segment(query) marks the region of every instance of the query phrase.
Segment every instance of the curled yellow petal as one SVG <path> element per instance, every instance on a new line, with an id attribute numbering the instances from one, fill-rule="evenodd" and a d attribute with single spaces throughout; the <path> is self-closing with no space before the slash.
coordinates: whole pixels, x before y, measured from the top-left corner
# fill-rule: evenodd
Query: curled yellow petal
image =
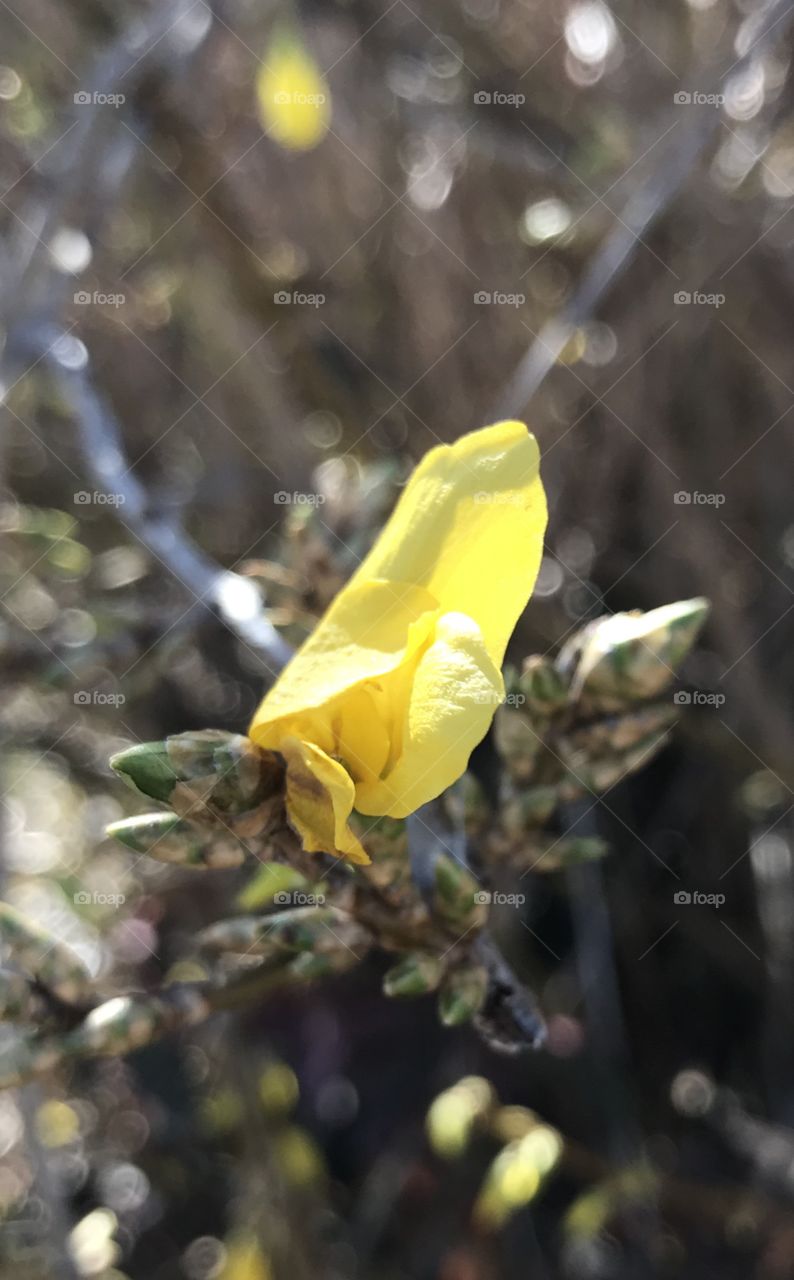
<path id="1" fill-rule="evenodd" d="M 289 737 L 282 742 L 280 749 L 286 761 L 286 803 L 289 820 L 301 838 L 303 848 L 308 852 L 325 852 L 338 854 L 357 864 L 366 865 L 371 861 L 360 842 L 347 825 L 353 808 L 355 793 L 353 781 L 344 767 L 312 743 Z"/>

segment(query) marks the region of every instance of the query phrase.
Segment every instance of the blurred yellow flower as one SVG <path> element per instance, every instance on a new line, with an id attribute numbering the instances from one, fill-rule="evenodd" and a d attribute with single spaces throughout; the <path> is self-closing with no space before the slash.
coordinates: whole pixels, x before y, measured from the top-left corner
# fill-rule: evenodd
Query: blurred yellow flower
<path id="1" fill-rule="evenodd" d="M 269 135 L 286 149 L 299 151 L 310 150 L 322 140 L 328 131 L 331 107 L 330 91 L 319 69 L 296 34 L 286 27 L 278 27 L 265 54 L 263 65 L 257 79 L 257 93 L 263 125 Z"/>
<path id="2" fill-rule="evenodd" d="M 287 815 L 307 851 L 336 853 L 362 865 L 371 861 L 347 822 L 354 808 L 364 815 L 403 818 L 442 792 L 464 773 L 470 753 L 485 734 L 505 691 L 500 670 L 507 642 L 535 584 L 547 517 L 537 444 L 523 423 L 508 421 L 468 434 L 452 445 L 432 449 L 418 465 L 375 545 L 258 708 L 248 733 L 259 746 L 280 752 L 286 762 Z"/>

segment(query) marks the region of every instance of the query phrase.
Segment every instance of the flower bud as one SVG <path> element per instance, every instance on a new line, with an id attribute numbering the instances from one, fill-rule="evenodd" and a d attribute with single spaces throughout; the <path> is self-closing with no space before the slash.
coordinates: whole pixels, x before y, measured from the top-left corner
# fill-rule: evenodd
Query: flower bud
<path id="1" fill-rule="evenodd" d="M 444 1026 L 457 1026 L 468 1022 L 479 1013 L 484 1004 L 487 992 L 488 976 L 484 966 L 466 966 L 453 969 L 445 978 L 439 997 L 438 1005 L 440 1019 Z"/>
<path id="2" fill-rule="evenodd" d="M 655 698 L 669 686 L 677 669 L 691 648 L 704 624 L 709 610 L 709 603 L 701 597 L 665 605 L 646 613 L 622 613 L 596 620 L 572 643 L 581 645 L 571 688 L 571 698 L 585 697 L 593 707 L 608 710 L 619 709 L 632 701 Z M 561 670 L 565 667 L 564 650 L 557 663 Z"/>
<path id="3" fill-rule="evenodd" d="M 92 994 L 92 976 L 76 953 L 56 939 L 38 924 L 27 919 L 6 903 L 0 903 L 0 946 L 23 971 L 30 974 L 45 988 L 67 1004 L 86 1002 Z"/>
<path id="4" fill-rule="evenodd" d="M 148 798 L 168 804 L 184 816 L 193 813 L 198 819 L 204 806 L 237 827 L 235 819 L 249 814 L 282 793 L 284 764 L 275 753 L 257 748 L 247 736 L 216 730 L 201 730 L 172 736 L 162 741 L 137 745 L 111 757 L 111 766 L 136 790 Z"/>
<path id="5" fill-rule="evenodd" d="M 487 912 L 478 900 L 479 884 L 466 867 L 458 861 L 444 854 L 439 854 L 435 860 L 432 902 L 434 914 L 456 927 L 464 927 L 484 923 Z"/>
<path id="6" fill-rule="evenodd" d="M 209 926 L 199 936 L 199 944 L 205 951 L 217 953 L 233 953 L 265 957 L 288 956 L 301 953 L 331 954 L 344 947 L 357 959 L 361 958 L 359 951 L 366 950 L 369 944 L 369 935 L 352 917 L 337 908 L 329 906 L 292 908 L 267 915 L 239 917 Z"/>
<path id="7" fill-rule="evenodd" d="M 549 717 L 566 705 L 568 700 L 568 688 L 564 677 L 551 660 L 541 655 L 532 655 L 525 660 L 518 684 L 520 693 L 524 696 L 526 711 L 531 715 Z"/>
<path id="8" fill-rule="evenodd" d="M 443 972 L 443 964 L 437 956 L 426 953 L 414 953 L 405 957 L 388 971 L 383 980 L 383 990 L 388 997 L 414 997 L 432 992 L 437 988 Z"/>
<path id="9" fill-rule="evenodd" d="M 145 854 L 159 861 L 175 865 L 220 869 L 240 866 L 245 858 L 245 851 L 241 843 L 231 834 L 209 833 L 172 813 L 155 813 L 128 818 L 109 825 L 106 830 L 108 836 L 116 839 L 135 852 Z"/>

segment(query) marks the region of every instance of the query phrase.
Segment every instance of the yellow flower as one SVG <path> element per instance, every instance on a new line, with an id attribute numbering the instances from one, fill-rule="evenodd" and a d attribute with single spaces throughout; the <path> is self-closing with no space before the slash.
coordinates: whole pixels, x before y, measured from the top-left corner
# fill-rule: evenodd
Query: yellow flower
<path id="1" fill-rule="evenodd" d="M 360 864 L 371 861 L 347 822 L 353 809 L 365 815 L 403 818 L 445 790 L 465 772 L 470 753 L 485 734 L 505 691 L 500 670 L 507 642 L 535 584 L 547 513 L 536 442 L 521 422 L 508 421 L 468 434 L 452 445 L 432 449 L 418 465 L 375 545 L 258 708 L 248 733 L 259 746 L 280 752 L 286 761 L 287 814 L 307 851 L 336 853 Z"/>
<path id="2" fill-rule="evenodd" d="M 303 151 L 312 149 L 324 138 L 328 130 L 331 111 L 330 91 L 320 71 L 295 32 L 281 25 L 276 30 L 265 55 L 265 61 L 257 79 L 257 93 L 262 122 L 269 135 L 287 150 Z"/>

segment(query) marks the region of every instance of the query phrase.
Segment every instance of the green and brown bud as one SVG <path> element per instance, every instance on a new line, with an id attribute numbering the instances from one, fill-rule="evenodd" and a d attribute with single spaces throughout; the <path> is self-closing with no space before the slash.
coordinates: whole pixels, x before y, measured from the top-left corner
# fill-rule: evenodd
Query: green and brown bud
<path id="1" fill-rule="evenodd" d="M 479 883 L 463 864 L 444 854 L 438 854 L 434 868 L 434 886 L 432 896 L 433 914 L 449 924 L 462 929 L 484 923 L 487 911 L 480 901 Z"/>
<path id="2" fill-rule="evenodd" d="M 247 736 L 216 730 L 202 730 L 172 736 L 162 741 L 136 745 L 112 757 L 111 766 L 136 790 L 147 797 L 169 805 L 181 816 L 203 821 L 215 816 L 242 835 L 260 834 L 279 809 L 283 790 L 284 766 L 278 754 L 257 748 Z"/>
<path id="3" fill-rule="evenodd" d="M 346 948 L 355 954 L 361 949 L 369 947 L 369 934 L 348 914 L 333 906 L 297 907 L 267 915 L 240 917 L 211 925 L 199 935 L 199 944 L 206 952 L 242 954 L 253 956 L 272 957 L 302 953 L 330 954 L 339 948 Z"/>
<path id="4" fill-rule="evenodd" d="M 149 1043 L 174 1026 L 201 1020 L 209 1010 L 201 992 L 185 988 L 179 1000 L 150 996 L 131 996 L 115 997 L 94 1008 L 78 1026 L 61 1038 L 66 1055 L 121 1055 Z"/>
<path id="5" fill-rule="evenodd" d="M 25 973 L 32 975 L 43 987 L 65 1003 L 73 1004 L 86 1002 L 92 994 L 92 979 L 88 970 L 75 952 L 52 936 L 47 930 L 23 916 L 8 904 L 0 902 L 0 949 Z"/>
<path id="6" fill-rule="evenodd" d="M 171 813 L 162 812 L 133 817 L 108 825 L 107 835 L 118 840 L 132 850 L 169 864 L 197 868 L 222 869 L 240 866 L 245 858 L 245 848 L 231 833 L 209 832 Z"/>
<path id="7" fill-rule="evenodd" d="M 303 952 L 289 962 L 283 972 L 283 976 L 295 979 L 297 981 L 314 981 L 335 975 L 346 971 L 358 963 L 362 956 L 353 952 L 346 946 L 340 945 L 334 950 L 321 953 Z"/>
<path id="8" fill-rule="evenodd" d="M 575 641 L 581 644 L 571 688 L 571 698 L 583 698 L 591 707 L 603 710 L 619 710 L 634 701 L 656 698 L 670 685 L 681 663 L 693 645 L 705 622 L 709 609 L 709 603 L 700 597 L 659 607 L 646 613 L 622 613 L 594 620 Z M 564 650 L 557 664 L 563 671 L 567 664 Z"/>
<path id="9" fill-rule="evenodd" d="M 472 1020 L 481 1010 L 485 1002 L 488 985 L 488 975 L 484 967 L 477 965 L 467 965 L 453 968 L 445 977 L 438 1001 L 439 1015 L 442 1024 L 450 1027 L 464 1024 Z"/>
<path id="10" fill-rule="evenodd" d="M 415 997 L 430 993 L 437 989 L 443 972 L 443 962 L 434 954 L 417 952 L 407 955 L 387 972 L 383 981 L 383 991 L 389 997 Z"/>
<path id="11" fill-rule="evenodd" d="M 551 660 L 541 655 L 532 655 L 525 660 L 518 684 L 519 691 L 525 700 L 525 709 L 530 716 L 549 718 L 568 704 L 568 686 L 562 674 Z"/>

